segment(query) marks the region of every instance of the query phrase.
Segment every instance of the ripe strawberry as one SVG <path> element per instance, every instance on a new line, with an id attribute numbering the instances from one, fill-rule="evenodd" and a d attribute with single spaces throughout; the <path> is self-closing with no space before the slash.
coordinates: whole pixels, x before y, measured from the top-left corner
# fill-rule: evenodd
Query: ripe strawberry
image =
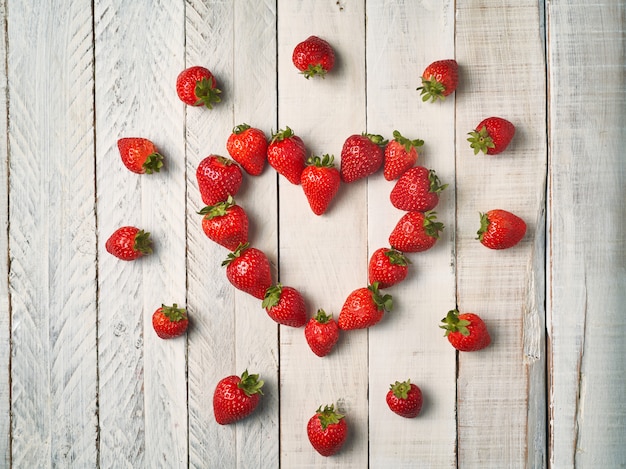
<path id="1" fill-rule="evenodd" d="M 318 356 L 322 357 L 327 355 L 332 349 L 339 339 L 339 328 L 337 323 L 331 315 L 327 315 L 323 309 L 319 309 L 314 317 L 309 320 L 304 329 L 305 338 L 312 351 Z"/>
<path id="2" fill-rule="evenodd" d="M 229 154 L 236 162 L 240 164 L 245 171 L 251 175 L 256 176 L 260 175 L 264 169 L 267 156 L 268 143 L 265 134 L 259 128 L 254 128 L 245 123 L 234 127 L 232 132 L 227 140 L 226 147 Z"/>
<path id="3" fill-rule="evenodd" d="M 350 293 L 343 305 L 338 319 L 339 328 L 343 330 L 349 330 L 367 328 L 376 324 L 381 320 L 385 312 L 391 311 L 393 305 L 392 296 L 387 294 L 383 296 L 379 293 L 378 284 L 374 283 L 367 287 L 359 288 Z"/>
<path id="4" fill-rule="evenodd" d="M 151 174 L 154 172 L 159 172 L 163 164 L 163 156 L 157 150 L 153 143 L 147 139 L 139 137 L 120 138 L 117 143 L 121 158 L 124 165 L 131 171 L 138 174 Z"/>
<path id="5" fill-rule="evenodd" d="M 445 335 L 456 350 L 469 352 L 480 350 L 490 345 L 491 339 L 486 326 L 482 319 L 477 315 L 473 313 L 464 313 L 460 314 L 458 310 L 451 310 L 442 321 L 445 325 L 440 325 L 441 328 L 446 330 Z"/>
<path id="6" fill-rule="evenodd" d="M 210 206 L 227 200 L 229 196 L 235 196 L 242 184 L 243 176 L 241 169 L 233 160 L 221 156 L 213 155 L 209 155 L 200 162 L 196 171 L 196 176 L 201 197 L 205 205 Z"/>
<path id="7" fill-rule="evenodd" d="M 341 157 L 340 171 L 343 182 L 349 183 L 369 176 L 379 170 L 383 163 L 384 155 L 383 147 L 389 142 L 380 135 L 363 133 L 362 135 L 355 134 L 348 137 L 342 146 Z"/>
<path id="8" fill-rule="evenodd" d="M 267 314 L 277 323 L 297 328 L 302 326 L 306 323 L 307 319 L 305 301 L 299 292 L 294 288 L 277 283 L 276 285 L 272 286 L 267 289 L 261 306 L 266 309 Z"/>
<path id="9" fill-rule="evenodd" d="M 433 247 L 439 237 L 439 232 L 444 229 L 444 225 L 440 222 L 436 222 L 436 212 L 407 212 L 398 222 L 392 231 L 389 237 L 389 242 L 392 248 L 396 249 L 403 252 L 419 252 L 427 250 Z"/>
<path id="10" fill-rule="evenodd" d="M 113 232 L 106 242 L 105 247 L 109 253 L 122 260 L 131 261 L 143 256 L 152 253 L 150 235 L 151 234 L 132 226 L 125 226 L 119 228 Z"/>
<path id="11" fill-rule="evenodd" d="M 307 161 L 307 165 L 301 175 L 301 184 L 305 195 L 314 214 L 321 215 L 325 212 L 333 199 L 339 190 L 341 180 L 339 172 L 334 164 L 334 156 L 326 154 L 321 157 L 317 156 L 310 157 Z"/>
<path id="12" fill-rule="evenodd" d="M 412 262 L 400 252 L 394 249 L 384 248 L 378 248 L 371 256 L 368 267 L 368 276 L 370 284 L 377 282 L 379 289 L 388 288 L 404 280 L 408 273 L 408 265 Z"/>
<path id="13" fill-rule="evenodd" d="M 447 186 L 447 184 L 442 185 L 434 170 L 430 170 L 421 166 L 416 166 L 406 171 L 398 180 L 394 186 L 390 194 L 390 200 L 393 206 L 404 211 L 418 211 L 425 212 L 434 209 L 437 205 L 439 201 L 439 195 Z"/>
<path id="14" fill-rule="evenodd" d="M 247 370 L 240 376 L 232 375 L 224 378 L 218 382 L 214 391 L 213 400 L 214 417 L 219 425 L 226 425 L 238 421 L 250 415 L 258 407 L 264 381 L 259 380 L 259 374 L 249 374 Z"/>
<path id="15" fill-rule="evenodd" d="M 395 130 L 393 132 L 394 140 L 389 141 L 385 149 L 384 156 L 384 163 L 383 174 L 385 179 L 389 181 L 397 179 L 406 171 L 414 166 L 418 159 L 417 147 L 423 146 L 424 141 L 419 139 L 411 140 L 401 135 L 399 131 Z"/>
<path id="16" fill-rule="evenodd" d="M 184 103 L 194 106 L 205 106 L 211 110 L 214 103 L 219 103 L 221 100 L 220 96 L 221 90 L 217 88 L 217 83 L 212 73 L 206 68 L 199 66 L 192 66 L 182 71 L 178 76 L 176 82 L 176 90 L 179 97 Z"/>
<path id="17" fill-rule="evenodd" d="M 325 405 L 323 411 L 321 405 L 317 410 L 314 416 L 310 418 L 307 424 L 307 434 L 310 442 L 314 449 L 323 456 L 330 456 L 337 453 L 343 445 L 347 437 L 348 427 L 345 420 L 345 416 L 335 411 L 334 405 Z"/>
<path id="18" fill-rule="evenodd" d="M 431 100 L 433 103 L 439 99 L 444 100 L 446 96 L 452 94 L 455 90 L 458 84 L 458 65 L 456 61 L 452 59 L 436 61 L 427 66 L 421 77 L 422 85 L 416 89 L 421 91 L 422 101 L 426 101 Z"/>
<path id="19" fill-rule="evenodd" d="M 526 223 L 519 217 L 507 211 L 499 209 L 496 209 L 480 214 L 481 226 L 477 233 L 477 238 L 485 246 L 491 249 L 506 249 L 515 246 L 524 236 L 526 232 Z"/>
<path id="20" fill-rule="evenodd" d="M 395 413 L 403 417 L 409 418 L 413 418 L 418 416 L 421 410 L 423 402 L 423 398 L 422 393 L 419 387 L 408 380 L 402 382 L 397 381 L 391 385 L 386 397 L 386 401 L 390 409 Z"/>
<path id="21" fill-rule="evenodd" d="M 333 68 L 335 61 L 335 57 L 334 50 L 328 42 L 316 36 L 311 36 L 295 46 L 292 56 L 292 61 L 296 68 L 308 79 L 313 76 L 320 76 L 324 79 L 326 74 Z"/>
<path id="22" fill-rule="evenodd" d="M 246 213 L 243 208 L 237 205 L 231 196 L 224 202 L 219 202 L 212 206 L 206 206 L 197 213 L 204 215 L 202 222 L 202 227 L 205 234 L 210 239 L 232 251 L 233 251 L 241 244 L 248 243 L 248 235 L 249 221 Z"/>
<path id="23" fill-rule="evenodd" d="M 228 254 L 227 259 L 222 262 L 222 266 L 226 266 L 226 275 L 231 284 L 236 288 L 262 300 L 264 299 L 265 293 L 272 283 L 271 276 L 271 269 L 269 261 L 267 257 L 261 250 L 251 247 L 247 243 L 239 246 L 234 252 Z"/>
<path id="24" fill-rule="evenodd" d="M 155 331 L 158 336 L 163 339 L 168 339 L 177 337 L 185 333 L 188 327 L 188 317 L 185 308 L 179 308 L 175 302 L 172 307 L 163 305 L 154 312 L 152 318 L 152 324 Z"/>
<path id="25" fill-rule="evenodd" d="M 306 149 L 301 138 L 293 133 L 292 129 L 287 128 L 274 133 L 268 146 L 267 154 L 268 162 L 277 172 L 285 177 L 291 183 L 297 185 L 301 184 L 301 176 L 306 164 Z"/>
<path id="26" fill-rule="evenodd" d="M 471 136 L 467 139 L 473 149 L 475 155 L 480 151 L 486 154 L 491 155 L 499 154 L 505 150 L 511 141 L 515 133 L 515 128 L 513 124 L 507 120 L 499 117 L 488 117 L 479 123 L 475 130 L 467 134 Z"/>

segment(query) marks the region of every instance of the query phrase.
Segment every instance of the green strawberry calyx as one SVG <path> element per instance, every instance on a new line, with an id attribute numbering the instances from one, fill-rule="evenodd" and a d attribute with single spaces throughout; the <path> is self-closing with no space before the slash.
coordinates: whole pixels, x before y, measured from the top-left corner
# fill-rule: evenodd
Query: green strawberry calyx
<path id="1" fill-rule="evenodd" d="M 405 380 L 407 381 L 402 382 L 396 381 L 394 384 L 390 385 L 390 389 L 397 398 L 402 399 L 408 399 L 408 394 L 411 389 L 410 379 Z"/>
<path id="2" fill-rule="evenodd" d="M 271 286 L 266 290 L 264 298 L 262 302 L 262 308 L 271 308 L 275 306 L 279 303 L 282 293 L 283 287 L 281 283 L 277 283 L 276 285 Z"/>
<path id="3" fill-rule="evenodd" d="M 441 320 L 445 324 L 438 326 L 446 331 L 444 336 L 447 337 L 450 333 L 457 332 L 461 333 L 464 336 L 469 336 L 470 332 L 467 327 L 472 323 L 467 320 L 459 318 L 459 311 L 456 309 L 448 312 L 446 317 Z"/>
<path id="4" fill-rule="evenodd" d="M 487 232 L 490 222 L 487 214 L 485 213 L 479 213 L 480 215 L 480 227 L 478 231 L 477 230 L 477 235 L 476 239 L 480 241 L 482 241 L 485 233 Z"/>
<path id="5" fill-rule="evenodd" d="M 393 249 L 389 249 L 384 251 L 384 255 L 388 258 L 390 263 L 393 265 L 403 266 L 401 267 L 407 266 L 412 263 L 404 254 L 397 250 Z"/>
<path id="6" fill-rule="evenodd" d="M 271 143 L 279 142 L 285 140 L 294 136 L 295 135 L 293 131 L 288 125 L 285 129 L 282 129 L 271 135 Z"/>
<path id="7" fill-rule="evenodd" d="M 246 395 L 246 396 L 250 397 L 255 394 L 264 395 L 261 389 L 264 384 L 264 380 L 259 380 L 259 374 L 249 374 L 246 369 L 241 376 L 240 380 L 237 384 L 238 388 L 242 390 Z"/>
<path id="8" fill-rule="evenodd" d="M 393 297 L 389 294 L 381 295 L 378 288 L 379 282 L 374 282 L 366 288 L 371 292 L 373 300 L 379 310 L 382 309 L 387 312 L 391 311 L 393 307 Z"/>
<path id="9" fill-rule="evenodd" d="M 213 104 L 221 102 L 221 98 L 219 95 L 222 91 L 215 87 L 216 83 L 213 77 L 204 77 L 196 82 L 194 93 L 197 99 L 195 105 L 205 105 L 209 109 L 213 109 Z"/>
<path id="10" fill-rule="evenodd" d="M 400 131 L 394 130 L 393 133 L 394 140 L 404 146 L 405 152 L 410 152 L 413 148 L 420 147 L 424 145 L 424 141 L 420 139 L 411 140 L 401 135 Z"/>
<path id="11" fill-rule="evenodd" d="M 245 123 L 237 125 L 233 128 L 232 133 L 236 135 L 240 134 L 251 128 L 251 126 Z"/>
<path id="12" fill-rule="evenodd" d="M 495 148 L 495 144 L 492 139 L 487 130 L 486 126 L 482 125 L 484 126 L 479 130 L 475 130 L 467 134 L 471 136 L 466 140 L 470 143 L 470 147 L 474 150 L 475 155 L 481 151 L 486 154 L 489 149 Z"/>
<path id="13" fill-rule="evenodd" d="M 429 191 L 431 193 L 438 194 L 448 187 L 448 184 L 444 184 L 442 185 L 440 180 L 438 176 L 436 175 L 435 171 L 431 169 L 428 174 L 429 184 L 430 182 Z"/>
<path id="14" fill-rule="evenodd" d="M 422 85 L 416 89 L 419 90 L 423 102 L 430 100 L 435 103 L 438 100 L 445 100 L 444 91 L 445 93 L 445 88 L 444 84 L 438 81 L 435 77 L 431 76 L 430 78 L 421 77 Z"/>
<path id="15" fill-rule="evenodd" d="M 332 318 L 332 314 L 328 315 L 324 310 L 320 308 L 314 317 L 315 321 L 320 324 L 325 324 L 329 322 Z"/>
<path id="16" fill-rule="evenodd" d="M 249 243 L 240 243 L 236 249 L 232 252 L 228 254 L 226 259 L 222 262 L 221 266 L 226 266 L 242 255 L 245 250 L 249 248 Z"/>
<path id="17" fill-rule="evenodd" d="M 204 217 L 209 220 L 223 216 L 227 214 L 229 209 L 236 205 L 235 201 L 231 195 L 229 195 L 226 201 L 219 202 L 211 206 L 206 206 L 196 213 L 206 216 Z"/>
<path id="18" fill-rule="evenodd" d="M 424 231 L 427 235 L 439 239 L 439 234 L 444 228 L 444 224 L 436 221 L 436 211 L 429 211 L 424 214 L 424 221 L 423 223 Z"/>
<path id="19" fill-rule="evenodd" d="M 179 308 L 175 302 L 172 306 L 167 306 L 162 303 L 161 311 L 165 317 L 166 317 L 172 322 L 179 322 L 187 319 L 187 314 L 185 308 Z"/>
<path id="20" fill-rule="evenodd" d="M 306 79 L 309 79 L 310 77 L 319 76 L 324 79 L 327 72 L 327 70 L 320 64 L 309 64 L 306 70 L 299 72 L 303 74 Z"/>
<path id="21" fill-rule="evenodd" d="M 383 135 L 375 134 L 371 134 L 363 131 L 362 135 L 366 137 L 373 143 L 381 147 L 384 147 L 388 142 L 389 141 L 382 136 Z"/>
<path id="22" fill-rule="evenodd" d="M 142 166 L 146 174 L 152 174 L 155 172 L 160 172 L 160 170 L 163 166 L 163 161 L 164 157 L 158 152 L 154 152 L 149 154 L 144 162 Z"/>
<path id="23" fill-rule="evenodd" d="M 335 166 L 334 161 L 334 155 L 325 154 L 321 156 L 312 155 L 307 159 L 306 163 L 310 166 L 314 166 L 320 168 L 331 168 Z"/>
<path id="24" fill-rule="evenodd" d="M 150 233 L 143 230 L 139 230 L 136 234 L 134 240 L 133 249 L 140 252 L 144 254 L 151 254 L 152 252 L 151 244 Z"/>
<path id="25" fill-rule="evenodd" d="M 322 409 L 321 405 L 317 410 L 316 413 L 321 425 L 324 430 L 329 426 L 333 424 L 338 424 L 341 419 L 346 416 L 336 411 L 333 404 L 329 405 L 331 406 L 327 405 Z"/>

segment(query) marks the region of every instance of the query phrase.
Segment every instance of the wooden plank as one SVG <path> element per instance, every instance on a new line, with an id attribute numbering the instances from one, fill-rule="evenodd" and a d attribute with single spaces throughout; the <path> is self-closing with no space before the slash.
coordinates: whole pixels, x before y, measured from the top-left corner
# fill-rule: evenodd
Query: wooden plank
<path id="1" fill-rule="evenodd" d="M 261 308 L 259 300 L 234 289 L 227 280 L 221 263 L 229 252 L 209 240 L 202 231 L 200 216 L 196 213 L 203 205 L 198 191 L 195 173 L 198 163 L 209 154 L 228 156 L 225 145 L 233 127 L 244 122 L 261 129 L 268 135 L 276 126 L 276 19 L 274 2 L 191 2 L 186 9 L 186 66 L 203 65 L 214 71 L 222 92 L 222 101 L 211 110 L 186 108 L 188 210 L 188 302 L 197 315 L 189 340 L 189 363 L 190 463 L 191 467 L 203 467 L 209 461 L 216 467 L 277 467 L 279 454 L 278 405 L 278 329 Z M 248 214 L 250 221 L 250 240 L 252 245 L 264 251 L 272 263 L 277 263 L 276 180 L 274 172 L 267 169 L 261 176 L 253 177 L 244 173 L 244 185 L 235 198 Z M 240 375 L 245 369 L 260 374 L 265 383 L 261 407 L 245 421 L 224 427 L 215 422 L 212 405 L 213 392 L 218 381 L 227 375 Z"/>
<path id="2" fill-rule="evenodd" d="M 365 2 L 304 2 L 278 1 L 278 63 L 279 85 L 278 96 L 280 128 L 291 127 L 303 140 L 309 154 L 333 153 L 338 166 L 343 143 L 349 135 L 366 131 L 365 84 Z M 333 353 L 321 359 L 312 353 L 303 337 L 303 329 L 281 328 L 281 466 L 286 467 L 366 467 L 368 459 L 368 414 L 367 409 L 368 369 L 367 330 L 344 332 Z M 294 186 L 281 176 L 279 180 L 280 213 L 280 282 L 299 289 L 305 297 L 310 317 L 320 308 L 337 318 L 344 301 L 350 292 L 367 284 L 367 185 L 365 180 L 343 185 L 329 210 L 319 217 L 312 213 L 300 186 Z M 351 429 L 349 441 L 340 453 L 331 458 L 323 458 L 311 447 L 306 434 L 306 423 L 318 407 L 336 403 L 345 414 Z M 305 79 L 292 64 L 291 58 L 294 47 L 310 35 L 316 35 L 328 41 L 334 47 L 338 65 L 323 79 Z"/>
<path id="3" fill-rule="evenodd" d="M 626 349 L 620 333 L 626 325 L 622 309 L 626 301 L 626 277 L 624 273 L 624 229 L 623 190 L 625 179 L 623 148 L 625 140 L 626 89 L 624 53 L 624 15 L 626 1 L 548 2 L 549 105 L 550 153 L 551 164 L 549 200 L 550 252 L 548 271 L 548 328 L 550 344 L 550 462 L 553 467 L 623 467 L 626 455 L 623 442 L 626 434 L 626 410 L 620 401 L 626 384 L 623 359 Z M 602 83 L 588 93 L 582 83 Z"/>
<path id="4" fill-rule="evenodd" d="M 95 3 L 96 45 L 96 109 L 98 213 L 100 233 L 99 292 L 100 320 L 99 334 L 100 376 L 100 463 L 102 467 L 159 467 L 184 464 L 188 459 L 185 352 L 186 338 L 164 342 L 155 335 L 151 324 L 152 313 L 162 304 L 185 304 L 186 286 L 185 259 L 185 166 L 182 158 L 184 147 L 183 108 L 175 93 L 175 79 L 183 64 L 182 57 L 184 42 L 183 4 L 173 3 L 100 1 Z M 119 137 L 145 137 L 152 140 L 166 159 L 164 170 L 153 175 L 138 175 L 129 171 L 121 164 L 117 144 Z M 134 225 L 151 233 L 154 244 L 154 254 L 136 261 L 125 263 L 108 254 L 104 248 L 105 241 L 116 228 L 125 225 Z"/>
<path id="5" fill-rule="evenodd" d="M 449 183 L 436 209 L 438 220 L 445 224 L 445 229 L 435 247 L 427 252 L 406 254 L 411 261 L 409 278 L 387 291 L 394 296 L 394 309 L 383 323 L 370 330 L 370 388 L 369 399 L 370 421 L 370 467 L 456 467 L 456 356 L 438 326 L 439 321 L 456 303 L 454 262 L 455 194 L 454 190 L 455 166 L 455 102 L 453 94 L 442 104 L 423 103 L 416 88 L 420 85 L 419 77 L 426 65 L 435 60 L 454 57 L 454 2 L 446 2 L 427 8 L 415 2 L 369 2 L 367 10 L 367 73 L 368 132 L 381 134 L 390 140 L 395 129 L 411 139 L 422 138 L 426 143 L 420 150 L 418 164 L 435 170 L 443 183 Z M 386 181 L 381 172 L 368 180 L 369 254 L 381 247 L 389 247 L 389 235 L 404 212 L 394 208 L 389 201 L 389 194 L 396 181 Z M 385 397 L 391 383 L 408 379 L 421 387 L 425 401 L 420 416 L 413 420 L 400 418 L 387 408 Z"/>
<path id="6" fill-rule="evenodd" d="M 94 210 L 93 55 L 91 2 L 59 2 L 56 8 L 34 9 L 23 2 L 8 1 L 5 9 L 10 13 L 6 39 L 10 46 L 7 58 L 9 112 L 8 135 L 9 149 L 9 221 L 11 320 L 11 366 L 12 464 L 16 467 L 95 467 L 97 463 L 96 222 Z"/>
<path id="7" fill-rule="evenodd" d="M 542 13 L 537 2 L 487 1 L 469 0 L 456 3 L 456 57 L 461 67 L 461 83 L 456 93 L 457 113 L 457 171 L 456 176 L 457 230 L 456 234 L 458 307 L 462 311 L 471 311 L 482 316 L 492 334 L 492 345 L 482 352 L 460 353 L 457 385 L 458 409 L 459 467 L 544 467 L 546 463 L 543 416 L 545 354 L 542 347 L 543 301 L 540 278 L 544 254 L 543 246 L 536 241 L 542 240 L 545 198 L 546 156 L 545 113 L 545 81 L 541 19 Z M 519 245 L 506 251 L 490 251 L 474 239 L 479 225 L 478 213 L 497 208 L 508 210 L 521 216 L 528 224 L 527 234 Z M 484 118 L 493 115 L 505 117 L 516 125 L 517 133 L 510 147 L 499 156 L 474 155 L 466 140 L 467 134 Z"/>

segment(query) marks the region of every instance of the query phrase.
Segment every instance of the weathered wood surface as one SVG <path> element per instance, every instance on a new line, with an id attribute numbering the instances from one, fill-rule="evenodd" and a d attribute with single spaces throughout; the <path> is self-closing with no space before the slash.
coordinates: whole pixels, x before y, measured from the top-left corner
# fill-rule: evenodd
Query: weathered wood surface
<path id="1" fill-rule="evenodd" d="M 386 467 L 626 467 L 626 414 L 621 399 L 626 383 L 622 305 L 626 303 L 623 193 L 626 98 L 623 0 L 524 2 L 510 0 L 404 1 L 327 0 L 323 1 L 62 1 L 34 8 L 25 1 L 0 0 L 3 34 L 0 39 L 1 126 L 7 138 L 0 140 L 0 232 L 0 395 L 0 467 L 223 468 Z M 232 289 L 220 265 L 228 252 L 203 235 L 195 167 L 208 154 L 226 155 L 225 142 L 233 126 L 244 122 L 270 132 L 289 126 L 302 137 L 309 153 L 339 155 L 345 137 L 366 131 L 390 138 L 393 130 L 426 141 L 419 160 L 449 184 L 436 211 L 447 228 L 433 250 L 413 255 L 408 281 L 390 289 L 395 308 L 375 328 L 343 334 L 335 352 L 322 359 L 310 353 L 301 330 L 275 325 L 252 297 Z M 383 245 L 401 213 L 387 201 L 392 184 L 379 175 L 343 187 L 326 216 L 314 217 L 301 191 L 269 168 L 258 178 L 247 177 L 237 201 L 251 214 L 251 241 L 271 258 L 274 280 L 301 290 L 311 315 L 320 307 L 337 316 L 347 293 L 366 284 L 368 255 Z M 245 370 L 261 374 L 266 383 L 263 404 L 253 416 L 235 425 L 219 426 L 213 418 L 212 393 L 219 378 Z M 321 458 L 307 442 L 305 425 L 317 406 L 338 403 L 351 424 L 350 440 L 339 455 Z M 475 354 L 456 354 L 436 326 L 454 306 L 483 315 L 493 335 L 493 345 Z M 530 226 L 524 241 L 510 251 L 492 252 L 477 243 L 478 212 L 501 207 L 520 214 Z M 174 92 L 175 77 L 186 65 L 207 65 L 217 75 L 224 98 L 212 111 L 184 106 Z M 292 47 L 312 33 L 328 39 L 338 54 L 337 69 L 324 80 L 301 78 L 291 63 Z M 486 115 L 502 115 L 519 128 L 510 150 L 498 157 L 474 156 L 464 138 Z M 440 104 L 422 103 L 415 89 L 427 63 L 452 56 L 462 65 L 458 92 Z M 133 135 L 151 138 L 167 158 L 160 174 L 137 176 L 120 164 L 116 139 Z M 103 248 L 112 230 L 131 223 L 153 233 L 155 254 L 132 263 L 121 263 Z M 425 406 L 417 420 L 402 419 L 388 410 L 383 399 L 390 383 L 409 378 L 424 390 Z M 154 335 L 149 319 L 158 305 L 185 304 L 193 322 L 186 337 L 164 342 Z"/>

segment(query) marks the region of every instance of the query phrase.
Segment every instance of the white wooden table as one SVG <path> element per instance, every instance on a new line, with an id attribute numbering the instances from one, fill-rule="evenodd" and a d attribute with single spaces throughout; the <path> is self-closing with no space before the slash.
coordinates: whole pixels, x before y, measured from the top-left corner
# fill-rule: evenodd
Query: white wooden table
<path id="1" fill-rule="evenodd" d="M 2 127 L 7 138 L 0 140 L 1 229 L 0 296 L 0 466 L 10 468 L 309 468 L 330 467 L 353 468 L 607 468 L 626 467 L 626 368 L 624 170 L 626 106 L 624 0 L 462 0 L 168 1 L 59 0 L 55 2 L 0 0 L 4 34 L 0 35 Z M 225 142 L 233 126 L 245 122 L 269 132 L 290 125 L 312 153 L 339 153 L 346 136 L 366 131 L 390 137 L 393 129 L 426 142 L 419 160 L 449 184 L 436 211 L 447 228 L 434 250 L 410 256 L 414 265 L 407 281 L 391 289 L 396 306 L 377 327 L 343 334 L 335 352 L 322 359 L 310 353 L 301 330 L 275 325 L 251 296 L 234 290 L 220 266 L 228 251 L 206 239 L 201 229 L 195 167 L 209 153 L 226 155 Z M 301 191 L 268 168 L 259 178 L 247 177 L 237 201 L 251 214 L 251 243 L 266 252 L 274 266 L 274 279 L 302 290 L 311 314 L 320 306 L 337 316 L 347 293 L 366 284 L 368 255 L 382 245 L 401 214 L 387 200 L 392 185 L 379 174 L 343 187 L 328 214 L 314 217 Z M 266 381 L 261 408 L 248 419 L 226 427 L 214 423 L 211 400 L 217 380 L 248 368 Z M 346 414 L 352 433 L 340 454 L 321 458 L 308 443 L 304 425 L 318 406 L 335 402 Z M 483 352 L 457 354 L 443 337 L 438 321 L 453 307 L 481 314 L 492 333 L 493 344 Z M 479 212 L 501 207 L 523 216 L 530 228 L 522 243 L 507 251 L 489 251 L 475 240 Z M 213 111 L 183 106 L 173 89 L 178 72 L 189 65 L 204 65 L 216 73 L 224 99 Z M 329 40 L 338 54 L 338 67 L 324 80 L 304 80 L 290 62 L 292 47 L 312 33 Z M 510 149 L 498 157 L 474 156 L 465 140 L 467 132 L 488 114 L 514 121 L 518 130 Z M 442 104 L 422 103 L 416 90 L 422 70 L 430 61 L 455 57 L 461 67 L 460 87 Z M 122 167 L 115 142 L 125 135 L 151 138 L 167 158 L 163 172 L 140 177 Z M 155 254 L 132 263 L 122 263 L 104 251 L 104 242 L 115 227 L 133 224 L 153 233 Z M 426 404 L 418 419 L 402 419 L 389 411 L 383 399 L 390 383 L 409 378 L 423 389 Z M 158 305 L 175 303 L 187 306 L 192 324 L 186 337 L 166 342 L 154 335 L 149 318 Z"/>

